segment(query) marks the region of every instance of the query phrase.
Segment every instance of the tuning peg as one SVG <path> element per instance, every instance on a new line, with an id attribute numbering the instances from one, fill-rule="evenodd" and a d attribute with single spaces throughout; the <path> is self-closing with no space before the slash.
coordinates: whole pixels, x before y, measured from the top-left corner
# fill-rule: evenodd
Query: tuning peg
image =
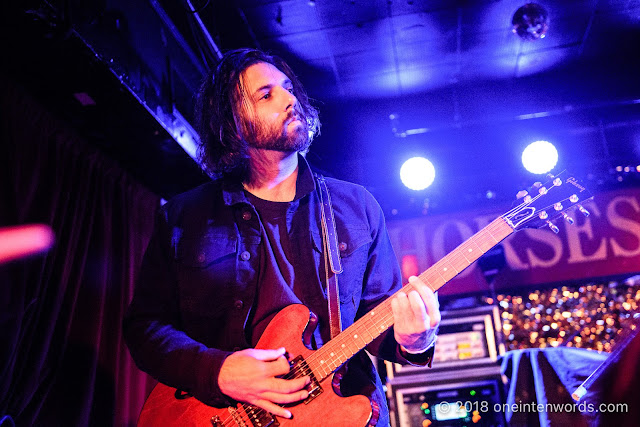
<path id="1" fill-rule="evenodd" d="M 532 188 L 536 189 L 542 186 L 542 183 L 538 181 L 538 182 L 533 183 Z"/>
<path id="2" fill-rule="evenodd" d="M 590 212 L 581 205 L 577 205 L 579 210 L 585 217 L 589 217 L 590 216 Z"/>
<path id="3" fill-rule="evenodd" d="M 528 191 L 524 190 L 521 190 L 516 194 L 516 198 L 519 199 L 520 199 L 528 195 Z"/>
<path id="4" fill-rule="evenodd" d="M 550 221 L 546 221 L 547 224 L 550 229 L 556 234 L 560 233 L 559 232 L 559 228 L 554 224 Z"/>
<path id="5" fill-rule="evenodd" d="M 573 225 L 574 223 L 574 219 L 569 216 L 565 213 L 562 214 L 564 218 L 569 224 Z"/>
<path id="6" fill-rule="evenodd" d="M 546 177 L 551 180 L 552 179 L 556 178 L 554 177 L 556 176 L 550 173 L 547 173 Z"/>

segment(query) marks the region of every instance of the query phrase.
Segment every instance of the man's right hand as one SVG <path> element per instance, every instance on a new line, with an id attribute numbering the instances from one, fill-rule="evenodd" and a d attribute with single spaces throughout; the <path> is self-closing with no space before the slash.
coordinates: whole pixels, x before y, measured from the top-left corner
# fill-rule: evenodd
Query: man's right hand
<path id="1" fill-rule="evenodd" d="M 236 352 L 228 356 L 223 363 L 218 378 L 218 384 L 221 392 L 235 400 L 248 403 L 259 407 L 277 416 L 291 418 L 291 412 L 278 405 L 296 402 L 308 398 L 308 391 L 303 388 L 311 381 L 308 376 L 292 379 L 276 378 L 288 373 L 290 369 L 289 363 L 285 356 L 286 349 L 282 348 L 274 350 L 248 349 Z"/>

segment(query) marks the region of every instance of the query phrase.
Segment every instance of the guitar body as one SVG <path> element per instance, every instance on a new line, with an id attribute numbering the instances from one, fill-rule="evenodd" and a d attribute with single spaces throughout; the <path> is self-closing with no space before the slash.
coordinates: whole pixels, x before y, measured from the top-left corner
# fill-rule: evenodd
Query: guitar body
<path id="1" fill-rule="evenodd" d="M 175 397 L 176 389 L 159 383 L 154 389 L 145 403 L 138 421 L 138 426 L 195 426 L 212 427 L 211 418 L 215 417 L 226 422 L 219 425 L 232 426 L 259 426 L 248 418 L 243 417 L 244 411 L 240 408 L 239 422 L 231 416 L 231 412 L 239 408 L 215 408 L 207 405 L 192 397 L 181 399 Z M 333 390 L 332 384 L 333 374 L 319 382 L 323 392 L 310 400 L 287 407 L 293 415 L 292 419 L 275 418 L 275 422 L 261 424 L 261 427 L 280 425 L 285 426 L 366 426 L 372 416 L 371 402 L 364 396 L 339 397 Z M 310 318 L 310 312 L 304 305 L 296 304 L 287 307 L 278 313 L 268 325 L 256 347 L 260 349 L 273 349 L 284 347 L 292 359 L 298 355 L 306 359 L 315 352 L 303 346 L 302 338 Z"/>

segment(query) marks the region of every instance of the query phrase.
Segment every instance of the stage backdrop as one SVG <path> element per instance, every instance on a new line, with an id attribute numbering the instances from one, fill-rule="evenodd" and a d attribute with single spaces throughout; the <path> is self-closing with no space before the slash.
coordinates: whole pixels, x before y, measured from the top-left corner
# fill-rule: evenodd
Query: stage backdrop
<path id="1" fill-rule="evenodd" d="M 575 219 L 575 225 L 570 225 L 563 220 L 555 220 L 560 230 L 556 235 L 549 229 L 527 229 L 511 235 L 501 243 L 507 264 L 495 278 L 496 289 L 512 288 L 516 286 L 528 286 L 640 272 L 640 188 L 628 188 L 595 194 L 593 199 L 583 204 L 592 213 L 587 219 L 577 211 L 570 215 Z M 503 213 L 509 210 L 511 206 L 504 206 L 503 210 L 474 211 L 406 220 L 389 220 L 388 226 L 392 242 L 403 270 L 404 278 L 422 272 Z M 486 291 L 489 287 L 477 262 L 445 286 L 439 293 L 447 295 Z"/>

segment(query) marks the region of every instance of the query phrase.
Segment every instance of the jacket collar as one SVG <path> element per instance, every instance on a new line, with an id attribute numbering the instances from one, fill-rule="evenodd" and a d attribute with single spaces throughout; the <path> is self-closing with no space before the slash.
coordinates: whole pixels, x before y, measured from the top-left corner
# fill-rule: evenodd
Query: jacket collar
<path id="1" fill-rule="evenodd" d="M 315 191 L 316 185 L 313 173 L 305 157 L 300 153 L 298 153 L 298 173 L 296 185 L 296 193 L 294 201 L 296 201 Z M 249 203 L 242 184 L 239 180 L 228 178 L 223 178 L 222 188 L 223 198 L 225 205 L 234 205 L 240 203 Z"/>

